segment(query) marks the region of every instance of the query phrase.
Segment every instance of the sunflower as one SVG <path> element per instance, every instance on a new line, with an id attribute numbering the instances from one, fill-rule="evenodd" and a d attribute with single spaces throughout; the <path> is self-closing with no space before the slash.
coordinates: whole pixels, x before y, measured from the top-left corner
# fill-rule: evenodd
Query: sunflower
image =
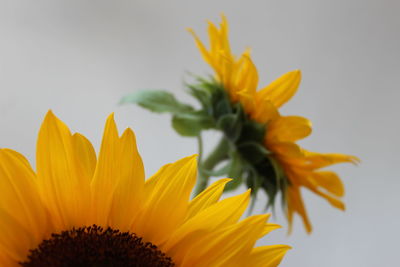
<path id="1" fill-rule="evenodd" d="M 258 90 L 258 72 L 251 59 L 250 50 L 246 50 L 242 55 L 238 57 L 232 54 L 228 38 L 228 24 L 226 19 L 223 15 L 219 30 L 213 23 L 209 22 L 208 31 L 210 42 L 210 49 L 203 44 L 193 30 L 189 29 L 195 39 L 197 45 L 204 59 L 214 70 L 216 74 L 215 78 L 229 96 L 232 105 L 239 103 L 248 119 L 264 126 L 264 136 L 262 143 L 268 153 L 269 160 L 268 165 L 278 164 L 278 172 L 282 172 L 283 180 L 282 193 L 290 230 L 293 220 L 293 214 L 297 213 L 301 216 L 307 232 L 312 232 L 312 227 L 303 202 L 300 188 L 305 187 L 327 200 L 330 204 L 339 209 L 344 210 L 345 206 L 340 199 L 344 193 L 343 185 L 337 173 L 320 169 L 334 164 L 347 162 L 354 163 L 358 161 L 357 157 L 341 154 L 324 154 L 307 151 L 295 142 L 308 136 L 311 132 L 311 123 L 308 119 L 298 116 L 282 116 L 278 109 L 289 100 L 296 92 L 300 84 L 301 73 L 298 69 L 285 74 L 267 86 Z M 268 194 L 268 187 L 271 183 L 267 181 L 264 185 Z"/>
<path id="2" fill-rule="evenodd" d="M 98 158 L 91 144 L 82 134 L 72 134 L 66 125 L 50 112 L 46 116 L 40 130 L 37 145 L 37 171 L 33 170 L 24 156 L 10 149 L 0 149 L 0 266 L 38 266 L 42 267 L 73 266 L 277 266 L 289 247 L 285 245 L 276 245 L 255 247 L 256 241 L 279 226 L 267 222 L 269 215 L 257 215 L 239 220 L 249 203 L 250 191 L 219 201 L 223 188 L 231 179 L 220 179 L 190 201 L 191 192 L 196 180 L 196 156 L 191 156 L 165 166 L 145 182 L 143 164 L 137 149 L 134 133 L 129 129 L 119 136 L 112 114 L 107 120 Z"/>

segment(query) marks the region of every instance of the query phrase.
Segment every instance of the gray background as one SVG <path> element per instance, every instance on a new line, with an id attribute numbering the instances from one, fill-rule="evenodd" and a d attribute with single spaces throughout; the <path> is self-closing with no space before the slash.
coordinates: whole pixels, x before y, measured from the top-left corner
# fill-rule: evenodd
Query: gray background
<path id="1" fill-rule="evenodd" d="M 1 1 L 0 7 L 0 147 L 9 147 L 24 153 L 34 164 L 35 146 L 37 132 L 44 115 L 50 108 L 75 131 L 82 132 L 98 146 L 106 116 L 115 110 L 120 129 L 130 126 L 135 130 L 148 176 L 156 171 L 160 166 L 196 152 L 195 140 L 181 138 L 170 128 L 170 116 L 152 114 L 137 107 L 116 105 L 122 96 L 141 88 L 167 88 L 183 100 L 191 101 L 183 92 L 182 81 L 186 78 L 185 71 L 201 74 L 210 74 L 210 70 L 200 57 L 191 37 L 184 29 L 190 26 L 205 39 L 206 18 L 218 23 L 220 11 L 227 15 L 231 25 L 231 40 L 235 52 L 240 54 L 246 46 L 252 47 L 254 60 L 259 70 L 261 87 L 287 71 L 298 68 L 303 71 L 303 79 L 299 92 L 281 111 L 285 114 L 295 114 L 310 118 L 314 124 L 313 135 L 300 144 L 310 149 L 322 152 L 338 152 L 358 155 L 363 163 L 357 167 L 346 165 L 335 167 L 342 177 L 347 190 L 346 198 L 347 211 L 343 213 L 331 207 L 322 199 L 304 191 L 306 205 L 314 226 L 313 235 L 307 235 L 297 217 L 293 236 L 287 236 L 285 229 L 274 232 L 262 240 L 260 244 L 286 243 L 293 246 L 281 266 L 326 266 L 393 266 L 398 262 L 399 216 L 399 133 L 398 82 L 400 66 L 399 46 L 400 2 L 395 0 L 323 1 L 319 0 L 253 1 L 48 1 Z M 278 214 L 274 220 L 287 227 L 282 214 Z M 265 198 L 261 195 L 256 212 L 261 212 Z M 217 137 L 214 133 L 209 133 L 208 149 Z"/>

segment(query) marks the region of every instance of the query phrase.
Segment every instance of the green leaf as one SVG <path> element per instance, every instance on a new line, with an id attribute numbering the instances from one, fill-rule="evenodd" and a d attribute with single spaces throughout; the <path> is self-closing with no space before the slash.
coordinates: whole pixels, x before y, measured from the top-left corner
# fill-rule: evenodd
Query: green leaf
<path id="1" fill-rule="evenodd" d="M 172 119 L 172 125 L 175 130 L 179 134 L 183 136 L 188 136 L 193 137 L 199 135 L 201 131 L 213 127 L 214 124 L 212 118 L 208 116 L 208 115 L 201 111 L 191 112 L 187 113 L 175 114 Z"/>
<path id="2" fill-rule="evenodd" d="M 174 95 L 168 92 L 160 90 L 141 90 L 143 91 L 138 91 L 122 98 L 120 102 L 121 104 L 130 103 L 138 104 L 142 107 L 154 112 L 161 113 L 167 112 L 175 114 L 178 113 L 191 111 L 194 109 L 191 106 L 180 102 L 174 97 Z"/>

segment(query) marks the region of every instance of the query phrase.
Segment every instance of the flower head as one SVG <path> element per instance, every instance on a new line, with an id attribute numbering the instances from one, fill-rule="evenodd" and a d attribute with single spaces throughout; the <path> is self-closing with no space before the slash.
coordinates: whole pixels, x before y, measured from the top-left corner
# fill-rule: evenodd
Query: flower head
<path id="1" fill-rule="evenodd" d="M 204 59 L 216 72 L 215 82 L 205 83 L 195 86 L 194 90 L 217 92 L 219 87 L 227 93 L 233 112 L 237 113 L 238 107 L 243 110 L 244 122 L 240 127 L 238 138 L 231 140 L 239 153 L 246 162 L 239 175 L 248 177 L 246 183 L 255 189 L 254 194 L 260 186 L 266 191 L 270 198 L 270 203 L 274 202 L 275 195 L 280 191 L 283 197 L 285 210 L 291 227 L 293 219 L 293 214 L 298 213 L 302 218 L 307 231 L 311 232 L 312 228 L 303 203 L 300 188 L 305 187 L 325 199 L 336 208 L 344 210 L 344 204 L 339 198 L 343 196 L 344 190 L 342 182 L 334 172 L 320 169 L 333 164 L 347 162 L 355 163 L 359 160 L 355 157 L 342 154 L 324 154 L 307 151 L 295 142 L 308 136 L 311 132 L 311 123 L 308 119 L 297 116 L 282 116 L 278 109 L 289 100 L 296 92 L 300 84 L 301 73 L 298 69 L 285 74 L 267 86 L 258 90 L 258 72 L 250 57 L 250 51 L 246 50 L 241 56 L 237 57 L 231 51 L 228 38 L 228 25 L 226 19 L 223 15 L 220 29 L 209 21 L 208 32 L 210 44 L 208 49 L 194 32 L 190 30 Z M 264 145 L 264 160 L 258 158 L 255 162 L 252 157 L 257 152 L 254 148 L 251 152 L 239 148 L 251 142 Z M 250 130 L 242 126 L 250 121 L 253 125 L 259 123 L 257 136 L 263 135 L 262 139 L 254 139 L 257 127 Z M 221 127 L 229 137 L 232 128 Z M 219 102 L 212 110 L 218 110 Z M 213 116 L 218 120 L 221 116 Z M 214 85 L 214 90 L 208 89 Z"/>
<path id="2" fill-rule="evenodd" d="M 239 221 L 248 204 L 250 191 L 219 201 L 223 189 L 230 179 L 223 179 L 216 182 L 191 201 L 189 197 L 196 180 L 196 157 L 192 156 L 164 166 L 154 175 L 145 182 L 143 164 L 137 149 L 134 133 L 129 129 L 119 136 L 112 114 L 107 120 L 98 157 L 90 143 L 82 134 L 72 134 L 66 125 L 50 112 L 46 116 L 40 130 L 37 145 L 37 167 L 35 172 L 25 158 L 19 153 L 9 149 L 0 149 L 0 260 L 1 266 L 83 266 L 225 266 L 277 266 L 289 247 L 282 245 L 255 247 L 256 240 L 280 226 L 267 223 L 268 215 L 256 215 Z"/>

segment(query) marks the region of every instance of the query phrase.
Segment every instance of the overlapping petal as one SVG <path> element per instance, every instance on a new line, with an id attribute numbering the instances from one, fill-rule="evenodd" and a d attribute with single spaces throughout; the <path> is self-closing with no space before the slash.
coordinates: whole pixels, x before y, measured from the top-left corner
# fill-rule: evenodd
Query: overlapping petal
<path id="1" fill-rule="evenodd" d="M 262 253 L 253 249 L 256 241 L 269 232 L 278 228 L 278 225 L 267 223 L 268 215 L 258 215 L 239 221 L 249 203 L 250 191 L 223 200 L 219 200 L 225 185 L 231 179 L 223 179 L 216 182 L 191 201 L 190 195 L 196 179 L 196 156 L 188 157 L 167 165 L 145 182 L 143 164 L 137 149 L 134 133 L 128 128 L 120 137 L 112 115 L 107 119 L 98 160 L 90 142 L 81 134 L 72 134 L 66 125 L 50 112 L 46 116 L 39 133 L 37 173 L 32 170 L 27 160 L 15 151 L 4 149 L 0 149 L 0 262 L 3 267 L 17 266 L 18 262 L 25 261 L 29 251 L 54 233 L 95 224 L 133 233 L 156 245 L 171 258 L 179 266 L 236 266 L 240 262 L 250 262 L 254 256 L 254 263 L 246 266 L 259 266 L 258 262 L 278 264 L 284 255 L 283 249 L 275 253 L 267 252 L 271 260 L 262 257 Z"/>
<path id="2" fill-rule="evenodd" d="M 155 181 L 151 190 L 151 194 L 146 194 L 141 212 L 134 224 L 134 231 L 154 243 L 159 244 L 168 239 L 172 232 L 178 225 L 182 223 L 185 218 L 188 207 L 188 201 L 191 192 L 194 186 L 197 174 L 197 162 L 195 156 L 191 156 L 171 164 L 157 172 L 154 177 Z"/>
<path id="3" fill-rule="evenodd" d="M 13 217 L 12 219 L 16 221 L 16 225 L 24 225 L 33 233 L 28 237 L 32 238 L 32 244 L 37 244 L 43 236 L 43 229 L 46 229 L 47 221 L 47 216 L 46 211 L 41 204 L 40 196 L 37 189 L 35 173 L 33 171 L 28 162 L 21 154 L 9 149 L 0 149 L 0 197 L 1 195 L 0 208 L 5 215 Z M 16 238 L 19 238 L 17 234 Z"/>
<path id="4" fill-rule="evenodd" d="M 40 129 L 37 144 L 37 179 L 40 193 L 49 210 L 53 214 L 55 227 L 59 230 L 63 229 L 67 229 L 75 225 L 80 225 L 85 224 L 89 213 L 90 193 L 89 180 L 84 178 L 86 175 L 81 173 L 82 169 L 78 153 L 75 153 L 73 139 L 72 135 L 66 125 L 62 122 L 51 112 L 48 112 Z"/>
<path id="5" fill-rule="evenodd" d="M 294 70 L 283 75 L 264 88 L 257 92 L 255 97 L 257 102 L 261 102 L 267 99 L 277 108 L 281 107 L 284 104 L 291 99 L 296 92 L 300 84 L 301 78 L 301 70 Z"/>

